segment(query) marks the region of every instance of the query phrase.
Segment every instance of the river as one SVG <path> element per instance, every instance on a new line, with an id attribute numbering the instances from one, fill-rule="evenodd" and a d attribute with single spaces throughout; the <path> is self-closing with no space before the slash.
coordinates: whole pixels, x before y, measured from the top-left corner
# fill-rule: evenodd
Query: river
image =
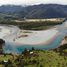
<path id="1" fill-rule="evenodd" d="M 18 54 L 22 53 L 22 50 L 23 52 L 25 48 L 31 49 L 33 46 L 35 49 L 39 49 L 46 50 L 53 49 L 59 47 L 61 42 L 63 39 L 66 34 L 67 36 L 67 21 L 63 22 L 63 24 L 59 25 L 56 26 L 57 29 L 60 33 L 61 34 L 57 36 L 50 44 L 46 45 L 22 45 L 18 46 L 14 45 L 16 43 L 11 42 L 7 42 L 3 50 L 4 50 L 5 53 L 20 53 Z"/>

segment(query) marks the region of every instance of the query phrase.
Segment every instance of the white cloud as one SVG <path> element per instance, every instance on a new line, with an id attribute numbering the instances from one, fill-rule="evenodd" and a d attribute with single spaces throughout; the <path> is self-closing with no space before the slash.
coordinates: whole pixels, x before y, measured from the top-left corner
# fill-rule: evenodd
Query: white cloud
<path id="1" fill-rule="evenodd" d="M 10 4 L 21 5 L 28 5 L 37 4 L 44 3 L 42 4 L 52 3 L 63 4 L 67 4 L 67 0 L 0 0 L 0 5 L 6 4 Z"/>

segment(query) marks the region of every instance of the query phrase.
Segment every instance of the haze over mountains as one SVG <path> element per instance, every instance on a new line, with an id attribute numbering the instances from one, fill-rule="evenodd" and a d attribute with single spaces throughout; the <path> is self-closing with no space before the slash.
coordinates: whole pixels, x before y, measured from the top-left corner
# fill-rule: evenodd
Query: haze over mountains
<path id="1" fill-rule="evenodd" d="M 67 5 L 51 4 L 41 4 L 39 5 L 35 5 L 23 7 L 21 6 L 7 5 L 0 6 L 0 13 L 8 14 L 11 15 L 15 15 L 21 18 L 25 18 L 23 17 L 30 18 L 65 18 L 66 17 L 67 19 Z"/>

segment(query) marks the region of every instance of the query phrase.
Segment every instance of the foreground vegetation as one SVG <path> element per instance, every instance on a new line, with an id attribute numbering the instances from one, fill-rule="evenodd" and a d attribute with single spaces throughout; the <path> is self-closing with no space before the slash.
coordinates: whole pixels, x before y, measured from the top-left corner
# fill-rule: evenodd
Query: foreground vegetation
<path id="1" fill-rule="evenodd" d="M 25 49 L 23 53 L 22 51 L 22 54 L 18 55 L 19 54 L 4 54 L 0 55 L 0 67 L 67 67 L 67 44 L 64 45 L 59 47 L 59 48 L 52 50 L 35 50 L 33 47 L 31 50 Z"/>

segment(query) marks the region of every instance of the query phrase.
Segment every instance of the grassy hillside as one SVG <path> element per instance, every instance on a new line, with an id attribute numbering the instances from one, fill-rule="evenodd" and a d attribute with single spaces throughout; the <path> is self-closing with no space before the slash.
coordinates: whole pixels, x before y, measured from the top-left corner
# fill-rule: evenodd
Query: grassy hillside
<path id="1" fill-rule="evenodd" d="M 9 67 L 67 67 L 67 45 L 62 45 L 64 46 L 60 46 L 59 48 L 52 50 L 35 50 L 33 47 L 32 50 L 28 51 L 30 50 L 25 49 L 24 52 L 23 51 L 21 55 L 10 54 L 8 55 L 9 54 L 0 55 L 0 67 L 4 67 L 2 66 Z M 64 47 L 65 47 L 65 48 L 64 49 Z M 5 62 L 6 61 L 8 62 Z"/>

